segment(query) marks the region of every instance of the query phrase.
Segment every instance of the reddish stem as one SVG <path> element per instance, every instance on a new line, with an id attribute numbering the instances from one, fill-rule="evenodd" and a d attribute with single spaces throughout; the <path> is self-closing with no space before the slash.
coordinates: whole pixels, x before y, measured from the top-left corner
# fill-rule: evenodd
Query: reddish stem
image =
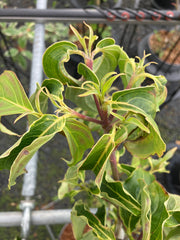
<path id="1" fill-rule="evenodd" d="M 88 116 L 84 115 L 73 110 L 71 110 L 71 113 L 77 117 L 81 119 L 85 120 L 99 124 L 102 124 L 102 121 Z"/>
<path id="2" fill-rule="evenodd" d="M 117 163 L 115 154 L 115 150 L 114 149 L 110 157 L 111 168 L 112 170 L 113 179 L 117 181 L 119 180 L 119 173 L 117 167 Z"/>
<path id="3" fill-rule="evenodd" d="M 96 106 L 101 119 L 103 119 L 103 113 L 98 100 L 96 95 L 95 94 L 93 95 Z"/>

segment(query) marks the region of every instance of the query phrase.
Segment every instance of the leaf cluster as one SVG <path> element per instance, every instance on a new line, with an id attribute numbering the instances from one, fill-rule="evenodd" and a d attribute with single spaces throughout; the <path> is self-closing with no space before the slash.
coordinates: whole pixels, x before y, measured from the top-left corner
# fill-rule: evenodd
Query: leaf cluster
<path id="1" fill-rule="evenodd" d="M 17 120 L 27 115 L 29 122 L 29 128 L 12 147 L 0 156 L 0 169 L 10 169 L 9 187 L 15 184 L 16 178 L 25 172 L 25 166 L 35 152 L 57 133 L 63 134 L 67 139 L 72 157 L 71 161 L 66 161 L 69 167 L 61 183 L 58 194 L 60 199 L 68 195 L 72 199 L 81 192 L 85 191 L 95 200 L 97 211 L 94 215 L 82 201 L 76 202 L 72 211 L 73 230 L 76 239 L 128 239 L 159 240 L 172 239 L 178 235 L 180 215 L 179 197 L 168 193 L 156 179 L 154 175 L 155 172 L 166 172 L 166 167 L 169 159 L 173 156 L 175 149 L 171 150 L 163 156 L 166 146 L 160 134 L 155 118 L 160 106 L 166 99 L 167 91 L 165 86 L 166 80 L 164 76 L 155 76 L 145 72 L 145 58 L 130 59 L 121 46 L 116 45 L 112 38 L 106 38 L 100 41 L 94 46 L 97 37 L 90 26 L 85 24 L 89 29 L 89 36 L 82 37 L 72 25 L 71 27 L 81 46 L 81 51 L 74 43 L 67 41 L 56 42 L 45 51 L 43 58 L 44 71 L 47 77 L 41 85 L 37 85 L 36 92 L 28 99 L 21 84 L 14 73 L 10 71 L 6 71 L 0 75 L 0 108 L 1 116 L 19 114 Z M 72 56 L 80 55 L 83 60 L 77 64 L 77 71 L 80 77 L 76 79 L 67 69 L 66 64 L 73 65 Z M 130 152 L 132 156 L 131 164 L 122 164 L 121 159 L 126 151 Z M 56 109 L 52 115 L 47 112 L 48 100 L 52 102 Z M 86 171 L 92 171 L 94 176 L 93 181 L 86 181 Z M 14 134 L 1 124 L 0 129 L 7 134 Z M 91 229 L 85 236 L 83 230 L 87 223 Z M 149 85 L 144 85 L 145 78 L 150 78 L 153 83 Z M 123 89 L 117 89 L 116 84 L 117 80 L 123 84 Z M 93 137 L 93 131 L 97 131 L 99 136 L 96 142 Z M 70 107 L 65 100 L 69 100 L 74 104 L 75 108 Z M 152 155 L 156 155 L 160 158 L 155 160 Z"/>

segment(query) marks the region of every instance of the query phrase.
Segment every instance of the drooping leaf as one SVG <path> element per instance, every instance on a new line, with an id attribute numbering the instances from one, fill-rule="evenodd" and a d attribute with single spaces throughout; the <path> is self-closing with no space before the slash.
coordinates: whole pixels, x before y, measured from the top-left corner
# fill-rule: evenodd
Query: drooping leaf
<path id="1" fill-rule="evenodd" d="M 167 220 L 165 224 L 165 227 L 172 229 L 178 227 L 180 227 L 180 196 L 175 194 L 169 194 L 169 197 L 166 203 L 165 204 L 167 210 L 170 215 L 170 216 Z"/>
<path id="2" fill-rule="evenodd" d="M 114 140 L 111 134 L 104 134 L 98 141 L 94 146 L 80 166 L 80 170 L 91 170 L 95 173 L 96 177 L 96 181 L 97 185 L 100 185 L 105 170 L 106 164 L 115 146 Z"/>
<path id="3" fill-rule="evenodd" d="M 94 235 L 92 230 L 88 231 L 87 233 L 83 234 L 83 238 L 82 236 L 81 240 L 98 240 L 98 238 Z"/>
<path id="4" fill-rule="evenodd" d="M 57 107 L 59 107 L 58 103 L 59 103 L 62 101 L 63 97 L 62 92 L 63 94 L 64 88 L 63 84 L 56 79 L 45 79 L 43 82 L 41 88 L 37 83 L 37 88 L 35 93 L 31 96 L 30 100 L 33 106 L 39 113 L 44 114 L 47 112 L 48 106 L 48 99 L 50 99 L 53 104 Z M 29 119 L 30 123 L 32 123 L 32 121 L 34 118 L 34 116 L 30 116 Z"/>
<path id="5" fill-rule="evenodd" d="M 0 157 L 0 169 L 10 169 L 9 183 L 9 187 L 10 187 L 15 184 L 15 179 L 20 175 L 24 173 L 25 171 L 24 169 L 27 163 L 38 149 L 48 141 L 55 135 L 55 133 L 62 131 L 63 127 L 64 127 L 65 121 L 64 117 L 60 117 L 60 118 L 54 115 L 45 115 L 33 123 L 28 131 L 9 149 L 3 154 Z"/>
<path id="6" fill-rule="evenodd" d="M 150 156 L 151 155 L 157 154 L 159 157 L 162 156 L 162 155 L 166 149 L 166 146 L 160 135 L 159 130 L 158 132 L 151 125 L 149 127 L 150 133 L 148 134 L 144 137 L 140 137 L 139 139 L 132 141 L 126 141 L 125 146 L 127 149 L 131 154 L 140 158 L 146 158 Z"/>
<path id="7" fill-rule="evenodd" d="M 45 73 L 49 78 L 53 78 L 57 79 L 64 84 L 75 85 L 75 86 L 79 85 L 79 81 L 70 75 L 66 70 L 64 63 L 69 61 L 70 57 L 70 51 L 71 49 L 71 53 L 75 53 L 78 51 L 76 45 L 70 42 L 66 41 L 60 41 L 62 42 L 58 42 L 52 45 L 48 48 L 46 50 L 43 57 L 43 66 Z"/>
<path id="8" fill-rule="evenodd" d="M 83 155 L 87 149 L 93 146 L 94 142 L 92 135 L 89 128 L 84 124 L 74 119 L 67 119 L 66 122 L 65 126 L 63 130 L 66 136 L 68 142 L 72 157 L 72 161 L 68 164 L 71 165 L 73 165 L 80 161 L 82 159 Z"/>
<path id="9" fill-rule="evenodd" d="M 140 215 L 136 216 L 134 215 L 130 212 L 125 209 L 126 208 L 120 207 L 119 212 L 121 218 L 124 226 L 126 227 L 126 233 L 129 234 L 127 235 L 132 237 L 132 234 L 135 229 L 136 231 L 136 226 L 140 220 L 141 216 Z"/>
<path id="10" fill-rule="evenodd" d="M 100 221 L 102 224 L 102 225 L 106 225 L 106 215 L 107 217 L 106 209 L 105 205 L 103 205 L 97 209 L 96 216 Z"/>
<path id="11" fill-rule="evenodd" d="M 150 114 L 153 116 L 155 112 L 156 107 L 155 103 L 153 108 L 153 101 L 154 97 L 149 95 L 153 95 L 149 93 L 148 93 L 151 88 L 152 87 L 145 87 L 140 90 L 139 94 L 141 94 L 142 98 L 141 97 L 139 98 L 137 94 L 139 88 L 127 90 L 121 92 L 117 92 L 113 94 L 113 98 L 114 102 L 112 106 L 114 110 L 115 109 L 128 112 L 139 114 L 145 117 L 145 119 L 149 124 L 149 129 L 150 133 L 136 139 L 127 141 L 125 145 L 126 147 L 132 154 L 141 158 L 145 158 L 155 154 L 157 153 L 159 157 L 160 156 L 165 152 L 166 146 L 162 139 L 158 128 L 157 125 L 153 119 L 150 115 Z M 151 104 L 152 102 L 152 107 L 150 111 L 146 109 L 148 108 L 149 110 L 149 104 Z M 130 97 L 131 95 L 132 99 L 130 100 L 129 96 Z"/>
<path id="12" fill-rule="evenodd" d="M 170 162 L 169 160 L 172 158 L 177 149 L 176 147 L 171 149 L 170 149 L 165 155 L 157 160 L 158 159 L 154 159 L 151 157 L 148 158 L 149 166 L 150 164 L 151 170 L 150 170 L 152 173 L 157 172 L 164 172 L 169 173 L 169 170 L 167 170 L 167 166 Z"/>
<path id="13" fill-rule="evenodd" d="M 146 239 L 154 240 L 156 239 L 163 240 L 162 235 L 164 225 L 169 215 L 168 214 L 165 205 L 166 200 L 168 199 L 168 195 L 161 185 L 156 181 L 154 176 L 145 170 L 139 168 L 132 172 L 131 176 L 127 178 L 123 186 L 141 205 L 141 217 L 143 221 L 143 228 L 145 232 L 144 234 L 144 238 L 151 236 L 151 238 Z M 123 217 L 123 220 L 129 231 L 132 231 L 135 226 L 135 224 L 139 220 L 134 218 L 131 219 L 132 215 L 127 215 L 128 211 L 121 209 L 121 217 Z"/>
<path id="14" fill-rule="evenodd" d="M 72 224 L 73 234 L 76 240 L 82 240 L 83 236 L 84 229 L 87 224 L 85 220 L 82 218 L 78 216 L 72 212 L 71 217 Z"/>
<path id="15" fill-rule="evenodd" d="M 153 93 L 154 91 L 154 87 L 152 86 L 145 86 L 147 87 L 142 87 L 124 90 L 120 91 L 115 91 L 117 92 L 113 93 L 112 98 L 113 101 L 121 102 L 125 102 L 129 104 L 137 107 L 141 109 L 145 112 L 150 115 L 154 118 L 156 111 L 156 104 L 155 97 Z"/>
<path id="16" fill-rule="evenodd" d="M 163 240 L 163 231 L 164 225 L 169 216 L 164 203 L 165 203 L 168 198 L 168 194 L 162 186 L 156 181 L 147 186 L 150 194 L 151 202 L 151 214 L 152 218 L 151 223 L 151 240 L 155 240 L 160 239 L 158 240 Z"/>
<path id="17" fill-rule="evenodd" d="M 161 76 L 155 76 L 149 73 L 145 72 L 142 73 L 138 75 L 134 77 L 136 78 L 133 79 L 135 83 L 140 80 L 138 79 L 141 78 L 141 77 L 145 79 L 145 78 L 149 78 L 153 80 L 155 82 L 149 86 L 153 86 L 155 87 L 154 90 L 155 91 L 154 93 L 156 96 L 156 111 L 159 111 L 159 107 L 165 100 L 167 96 L 167 90 L 165 85 L 167 82 L 166 78 L 165 77 L 160 75 Z"/>
<path id="18" fill-rule="evenodd" d="M 169 192 L 169 197 L 167 203 L 166 201 L 167 210 L 170 212 L 180 212 L 180 196 L 175 194 L 170 194 Z"/>
<path id="19" fill-rule="evenodd" d="M 18 134 L 12 131 L 7 128 L 6 129 L 6 125 L 5 127 L 0 121 L 0 132 L 2 132 L 9 135 L 20 136 Z"/>
<path id="20" fill-rule="evenodd" d="M 146 230 L 146 225 L 144 225 L 144 231 L 148 231 L 144 233 L 144 237 L 151 236 L 150 240 L 154 240 L 156 239 L 163 240 L 163 228 L 166 221 L 169 216 L 165 206 L 165 202 L 166 202 L 168 198 L 168 194 L 167 193 L 160 184 L 156 181 L 154 176 L 148 172 L 144 170 L 139 168 L 134 171 L 133 172 L 131 176 L 125 181 L 124 186 L 124 187 L 141 205 L 141 212 L 142 210 L 141 216 L 145 222 L 142 224 L 148 224 Z M 148 232 L 150 229 L 150 235 Z M 132 219 L 130 217 L 129 215 L 129 219 Z"/>
<path id="21" fill-rule="evenodd" d="M 142 226 L 143 236 L 142 240 L 150 240 L 151 224 L 151 199 L 149 193 L 149 192 L 147 189 L 148 186 L 145 183 L 143 179 L 138 180 L 140 181 L 141 195 L 141 216 Z"/>
<path id="22" fill-rule="evenodd" d="M 156 85 L 155 92 L 156 90 L 156 100 L 158 108 L 166 99 L 167 95 L 167 89 L 165 85 L 167 82 L 166 78 L 165 77 L 160 75 L 161 76 L 155 76 L 156 78 L 156 80 L 154 84 Z M 159 111 L 159 108 L 158 109 Z"/>
<path id="23" fill-rule="evenodd" d="M 80 192 L 83 190 L 79 187 L 82 182 L 84 183 L 85 177 L 85 175 L 83 171 L 78 171 L 78 163 L 77 165 L 69 167 L 67 170 L 67 171 L 63 180 L 59 181 L 61 182 L 61 184 L 58 190 L 58 198 L 61 199 L 62 199 L 67 196 L 68 197 L 70 197 L 71 201 L 74 201 L 74 197 Z"/>
<path id="24" fill-rule="evenodd" d="M 85 208 L 84 204 L 80 203 L 76 203 L 73 209 L 72 214 L 73 215 L 78 216 L 85 221 L 91 227 L 93 232 L 94 232 L 98 239 L 103 240 L 115 240 L 115 238 L 114 234 L 111 229 L 102 225 L 100 221 L 95 215 Z"/>
<path id="25" fill-rule="evenodd" d="M 26 113 L 30 113 L 34 111 L 21 84 L 14 73 L 10 71 L 4 71 L 0 76 L 0 102 L 1 110 L 0 114 L 1 116 L 6 115 L 19 114 Z"/>
<path id="26" fill-rule="evenodd" d="M 139 201 L 140 201 L 141 188 L 140 187 L 139 179 L 143 179 L 146 184 L 148 185 L 152 183 L 155 179 L 155 177 L 151 174 L 148 172 L 144 170 L 139 168 L 139 169 L 137 168 L 136 170 L 132 172 L 132 173 L 126 180 L 123 185 L 126 190 L 136 199 Z"/>
<path id="27" fill-rule="evenodd" d="M 71 202 L 72 202 L 76 199 L 73 198 L 80 192 L 82 191 L 78 188 L 76 187 L 79 185 L 75 185 L 67 182 L 62 182 L 61 185 L 58 190 L 58 199 L 62 200 L 63 198 L 68 197 L 69 197 Z"/>
<path id="28" fill-rule="evenodd" d="M 63 84 L 56 79 L 51 78 L 49 79 L 45 79 L 42 84 L 42 89 L 43 87 L 47 88 L 47 89 L 50 94 L 51 97 L 52 95 L 52 99 L 58 102 L 61 102 L 59 101 L 63 99 L 63 98 L 62 94 L 64 90 L 64 88 Z"/>
<path id="29" fill-rule="evenodd" d="M 107 180 L 105 176 L 104 176 L 100 189 L 102 194 L 105 198 L 106 199 L 112 203 L 121 207 L 125 209 L 134 215 L 137 216 L 140 214 L 140 205 L 130 193 L 124 189 L 122 183 L 119 181 Z"/>

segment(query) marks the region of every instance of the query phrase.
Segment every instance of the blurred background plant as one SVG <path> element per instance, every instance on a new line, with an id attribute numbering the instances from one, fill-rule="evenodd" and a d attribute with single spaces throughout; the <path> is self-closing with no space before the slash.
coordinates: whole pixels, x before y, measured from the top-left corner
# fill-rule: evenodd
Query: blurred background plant
<path id="1" fill-rule="evenodd" d="M 30 42 L 32 42 L 34 35 L 33 31 L 34 23 L 25 23 L 22 25 L 20 25 L 16 22 L 8 23 L 4 22 L 0 22 L 0 36 L 1 34 L 0 45 L 1 51 L 3 51 L 4 56 L 8 58 L 12 58 L 14 62 L 17 62 L 20 67 L 24 70 L 27 68 L 27 60 L 31 60 L 32 56 L 32 54 L 31 50 L 28 50 L 28 46 Z M 11 45 L 8 44 L 12 43 L 11 44 Z"/>
<path id="2" fill-rule="evenodd" d="M 32 44 L 34 37 L 34 29 L 35 23 L 30 22 L 26 23 L 9 22 L 0 22 L 0 55 L 3 60 L 1 66 L 2 70 L 4 65 L 6 65 L 6 69 L 14 66 L 15 70 L 26 71 L 31 62 L 32 56 Z M 64 39 L 68 39 L 71 41 L 75 41 L 74 37 L 69 29 L 69 24 L 60 22 L 56 22 L 54 23 L 49 23 L 45 24 L 45 35 L 46 47 L 55 42 L 60 41 Z M 111 7 L 119 1 L 116 0 L 112 1 L 106 0 L 91 0 L 83 1 L 79 0 L 73 1 L 69 0 L 68 3 L 68 7 L 86 7 L 92 5 L 96 6 Z M 96 23 L 98 24 L 92 24 L 92 28 L 101 41 L 101 39 L 111 35 L 112 26 L 103 24 Z M 81 35 L 85 35 L 86 31 L 82 24 L 78 23 L 76 26 L 77 30 L 83 34 Z M 0 8 L 7 8 L 10 4 L 8 0 L 0 0 Z M 51 1 L 51 8 L 59 8 L 58 1 Z M 34 1 L 31 7 L 33 7 Z"/>

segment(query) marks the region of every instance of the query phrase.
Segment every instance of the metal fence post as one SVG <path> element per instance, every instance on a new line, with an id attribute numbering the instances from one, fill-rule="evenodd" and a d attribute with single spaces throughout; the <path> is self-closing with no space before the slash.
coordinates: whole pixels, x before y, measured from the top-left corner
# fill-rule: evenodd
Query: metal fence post
<path id="1" fill-rule="evenodd" d="M 21 202 L 21 208 L 23 212 L 22 222 L 21 223 L 22 233 L 22 237 L 25 238 L 27 237 L 30 229 L 31 219 L 31 212 L 34 206 L 33 202 L 28 199 L 34 195 L 36 187 L 37 163 L 38 159 L 38 152 L 35 153 L 35 154 L 29 162 L 26 167 L 28 173 L 24 175 L 24 180 L 22 190 L 22 196 L 24 196 L 26 200 Z M 44 28 L 44 24 L 42 23 L 36 23 L 35 28 L 35 32 L 33 46 L 33 56 L 31 70 L 30 87 L 29 94 L 30 96 L 35 92 L 36 88 L 36 82 L 38 82 L 41 86 L 42 78 L 43 80 L 42 61 L 42 57 L 44 50 L 44 35 L 45 33 Z M 36 8 L 39 9 L 46 9 L 47 7 L 47 0 L 37 0 Z"/>

